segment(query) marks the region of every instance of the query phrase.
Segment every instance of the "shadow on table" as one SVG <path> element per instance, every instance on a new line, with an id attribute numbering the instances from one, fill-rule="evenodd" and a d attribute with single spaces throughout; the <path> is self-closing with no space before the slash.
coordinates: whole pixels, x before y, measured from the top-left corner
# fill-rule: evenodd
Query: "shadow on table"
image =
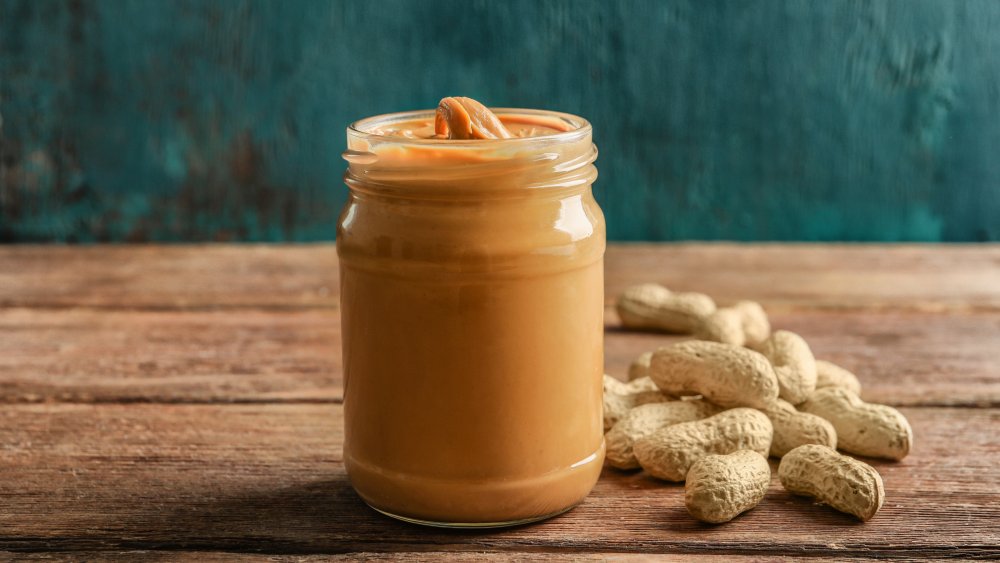
<path id="1" fill-rule="evenodd" d="M 373 511 L 356 495 L 344 475 L 335 479 L 307 483 L 264 492 L 213 499 L 175 512 L 167 517 L 173 520 L 167 527 L 183 537 L 182 547 L 270 553 L 334 553 L 350 551 L 377 551 L 420 550 L 421 545 L 429 545 L 439 549 L 450 544 L 468 543 L 471 535 L 480 540 L 503 531 L 475 531 L 426 528 L 397 521 Z"/>
<path id="2" fill-rule="evenodd" d="M 189 498 L 183 502 L 183 507 L 161 516 L 149 539 L 163 547 L 250 552 L 260 551 L 274 554 L 415 551 L 500 547 L 520 544 L 528 537 L 560 544 L 611 540 L 617 550 L 622 538 L 614 534 L 600 538 L 570 533 L 580 522 L 596 522 L 621 506 L 608 492 L 627 485 L 629 490 L 638 488 L 644 496 L 647 490 L 683 495 L 682 485 L 666 486 L 640 474 L 607 471 L 589 501 L 568 514 L 549 521 L 554 527 L 538 524 L 495 530 L 453 530 L 428 528 L 397 521 L 368 508 L 356 494 L 343 473 L 327 480 L 300 483 L 267 491 L 207 495 L 194 502 Z M 759 507 L 722 526 L 705 525 L 692 519 L 681 504 L 652 510 L 640 505 L 633 508 L 648 521 L 637 530 L 642 533 L 655 533 L 667 545 L 715 538 L 729 542 L 764 525 L 773 526 L 779 521 L 795 536 L 795 529 L 806 532 L 858 529 L 864 526 L 852 517 L 815 504 L 809 499 L 791 495 L 775 484 Z M 816 536 L 809 544 L 826 540 Z"/>

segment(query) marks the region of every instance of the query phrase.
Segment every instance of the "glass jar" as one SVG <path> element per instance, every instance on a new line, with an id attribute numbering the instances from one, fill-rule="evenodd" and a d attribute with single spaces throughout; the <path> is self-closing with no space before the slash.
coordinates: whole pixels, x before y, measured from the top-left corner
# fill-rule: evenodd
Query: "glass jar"
<path id="1" fill-rule="evenodd" d="M 345 426 L 344 461 L 354 490 L 374 509 L 402 520 L 438 526 L 504 526 L 539 520 L 568 510 L 583 500 L 599 477 L 604 457 L 602 415 L 604 218 L 590 190 L 597 173 L 590 123 L 573 115 L 530 110 L 496 110 L 501 119 L 556 119 L 567 131 L 535 137 L 494 140 L 411 139 L 378 134 L 395 123 L 434 118 L 430 111 L 372 117 L 349 127 L 346 182 L 351 191 L 339 221 L 337 240 L 340 267 Z"/>

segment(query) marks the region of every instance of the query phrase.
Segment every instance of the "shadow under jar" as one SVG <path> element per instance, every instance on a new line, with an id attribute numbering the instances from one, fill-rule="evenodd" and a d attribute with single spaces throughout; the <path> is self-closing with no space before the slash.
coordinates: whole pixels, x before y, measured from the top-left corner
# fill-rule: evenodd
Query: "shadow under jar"
<path id="1" fill-rule="evenodd" d="M 597 173 L 590 124 L 577 116 L 552 112 L 496 109 L 502 121 L 550 120 L 566 130 L 531 137 L 491 140 L 415 139 L 383 134 L 395 125 L 434 119 L 432 111 L 394 114 L 361 120 L 349 127 L 346 180 L 350 193 L 338 225 L 343 343 L 345 431 L 344 461 L 353 487 L 372 508 L 393 517 L 422 524 L 455 527 L 490 527 L 520 524 L 560 514 L 582 501 L 597 481 L 604 459 L 602 415 L 604 218 L 590 190 Z"/>

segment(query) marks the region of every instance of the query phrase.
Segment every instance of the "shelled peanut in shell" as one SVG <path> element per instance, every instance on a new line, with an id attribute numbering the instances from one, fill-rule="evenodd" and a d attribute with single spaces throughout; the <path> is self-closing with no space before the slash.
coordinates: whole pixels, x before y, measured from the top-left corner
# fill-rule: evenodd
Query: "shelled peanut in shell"
<path id="1" fill-rule="evenodd" d="M 823 454 L 823 463 L 813 463 L 813 476 L 830 489 L 810 491 L 791 477 L 785 487 L 794 494 L 804 494 L 867 521 L 877 512 L 885 495 L 881 479 L 873 467 L 836 452 L 835 446 L 852 453 L 898 460 L 906 456 L 912 446 L 912 431 L 904 416 L 889 406 L 866 403 L 858 397 L 862 387 L 854 374 L 829 362 L 815 359 L 804 338 L 788 331 L 773 331 L 761 305 L 747 300 L 730 307 L 702 307 L 699 312 L 688 304 L 673 311 L 678 296 L 702 294 L 674 293 L 654 284 L 633 287 L 619 305 L 623 326 L 642 329 L 691 334 L 702 340 L 680 342 L 642 355 L 629 367 L 629 379 L 652 380 L 665 395 L 683 399 L 641 407 L 649 410 L 620 414 L 621 425 L 608 431 L 608 465 L 624 469 L 642 466 L 651 476 L 681 482 L 702 459 L 731 453 L 733 461 L 747 456 L 732 453 L 745 450 L 784 459 L 795 452 L 787 467 L 802 465 L 803 452 L 812 452 L 810 460 L 829 450 L 838 458 Z M 712 486 L 705 490 L 746 491 L 748 486 L 738 475 L 755 474 L 747 468 L 710 472 Z M 742 511 L 732 508 L 699 506 L 688 511 L 697 518 L 715 523 Z M 854 490 L 862 480 L 868 484 L 861 501 L 849 502 L 841 493 Z M 655 409 L 674 409 L 698 420 L 684 420 L 666 415 L 652 416 Z M 761 452 L 758 437 L 767 435 L 768 448 Z M 766 425 L 745 411 L 752 410 L 766 420 L 767 432 L 761 429 Z M 722 423 L 718 420 L 744 418 L 745 424 Z M 682 402 L 698 403 L 699 408 L 670 406 Z M 655 319 L 672 319 L 662 325 Z M 693 302 L 709 303 L 697 296 Z"/>

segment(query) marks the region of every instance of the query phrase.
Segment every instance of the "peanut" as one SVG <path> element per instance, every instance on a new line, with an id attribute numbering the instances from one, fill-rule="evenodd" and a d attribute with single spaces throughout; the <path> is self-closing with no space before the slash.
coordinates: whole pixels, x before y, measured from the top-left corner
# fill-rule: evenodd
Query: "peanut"
<path id="1" fill-rule="evenodd" d="M 632 469 L 640 467 L 632 448 L 635 442 L 661 429 L 674 424 L 697 420 L 716 414 L 721 409 L 702 400 L 692 400 L 688 401 L 672 401 L 647 404 L 633 408 L 613 426 L 605 436 L 606 448 L 606 459 L 609 465 L 621 469 Z"/>
<path id="2" fill-rule="evenodd" d="M 712 341 L 753 348 L 759 347 L 770 335 L 770 324 L 767 316 L 760 304 L 753 301 L 741 301 L 730 307 L 718 308 L 715 312 L 702 318 L 701 323 L 696 327 L 694 334 L 697 339 Z"/>
<path id="3" fill-rule="evenodd" d="M 819 444 L 835 448 L 837 443 L 837 434 L 830 422 L 816 415 L 800 412 L 791 404 L 778 398 L 774 403 L 763 410 L 773 424 L 774 432 L 769 455 L 781 458 L 789 451 L 801 445 L 808 444 Z"/>
<path id="4" fill-rule="evenodd" d="M 758 303 L 754 301 L 739 301 L 732 307 L 742 312 L 742 324 L 745 337 L 745 345 L 752 348 L 759 346 L 770 336 L 771 328 L 768 318 L 762 306 Z"/>
<path id="5" fill-rule="evenodd" d="M 904 416 L 891 406 L 865 403 L 858 397 L 862 386 L 854 374 L 830 362 L 817 360 L 803 337 L 783 329 L 772 333 L 769 319 L 759 303 L 743 300 L 730 307 L 717 308 L 711 297 L 698 293 L 675 293 L 655 283 L 628 287 L 616 305 L 623 326 L 694 335 L 699 340 L 682 342 L 640 355 L 629 367 L 629 384 L 605 377 L 605 427 L 608 465 L 624 469 L 641 467 L 652 476 L 669 481 L 686 481 L 685 503 L 692 516 L 708 523 L 726 522 L 759 504 L 771 482 L 767 454 L 782 458 L 778 476 L 787 490 L 812 497 L 866 521 L 875 515 L 884 501 L 884 484 L 873 467 L 835 451 L 837 447 L 855 454 L 899 460 L 909 454 L 913 431 Z"/>
<path id="6" fill-rule="evenodd" d="M 810 444 L 797 447 L 786 454 L 781 460 L 778 471 L 780 480 L 785 489 L 795 494 L 809 496 L 840 511 L 853 515 L 866 522 L 875 515 L 884 502 L 884 487 L 881 477 L 873 467 L 860 461 L 841 454 L 827 446 Z"/>
<path id="7" fill-rule="evenodd" d="M 772 364 L 780 387 L 780 397 L 795 405 L 799 404 L 808 399 L 815 389 L 817 376 L 815 360 L 810 348 L 803 338 L 796 334 L 789 331 L 781 330 L 775 332 L 761 345 L 760 350 Z"/>
<path id="8" fill-rule="evenodd" d="M 625 383 L 609 375 L 605 374 L 603 380 L 604 391 L 620 394 L 633 394 L 648 391 L 658 391 L 658 388 L 649 376 L 637 378 Z"/>
<path id="9" fill-rule="evenodd" d="M 744 346 L 746 339 L 743 324 L 743 314 L 738 308 L 719 308 L 713 313 L 703 318 L 693 333 L 696 339 L 717 342 L 738 346 Z"/>
<path id="10" fill-rule="evenodd" d="M 912 441 L 912 430 L 906 418 L 897 410 L 889 406 L 865 402 L 854 393 L 845 389 L 829 387 L 819 389 L 800 407 L 803 411 L 817 415 L 829 421 L 836 430 L 839 448 L 853 454 L 897 460 L 903 459 L 909 452 Z"/>
<path id="11" fill-rule="evenodd" d="M 605 374 L 604 379 L 603 410 L 603 417 L 604 431 L 606 432 L 610 429 L 633 408 L 644 404 L 667 401 L 669 399 L 661 393 L 648 377 L 633 381 L 626 384 L 610 376 Z"/>
<path id="12" fill-rule="evenodd" d="M 771 478 L 770 468 L 766 458 L 757 452 L 749 450 L 739 450 L 726 455 L 708 455 L 695 462 L 687 473 L 685 487 L 685 505 L 689 513 L 696 519 L 710 523 L 720 523 L 729 521 L 738 515 L 755 507 L 764 497 L 769 487 Z"/>
<path id="13" fill-rule="evenodd" d="M 764 408 L 778 396 L 779 388 L 775 373 L 764 356 L 751 350 L 735 346 L 712 342 L 698 341 L 686 341 L 658 349 L 653 355 L 649 369 L 650 377 L 665 394 L 676 396 L 696 394 L 717 405 L 724 407 L 746 406 Z"/>
<path id="14" fill-rule="evenodd" d="M 861 385 L 857 377 L 851 372 L 837 365 L 827 361 L 821 360 L 816 360 L 817 376 L 816 389 L 822 388 L 833 387 L 846 389 L 860 395 L 861 391 Z"/>
<path id="15" fill-rule="evenodd" d="M 627 288 L 618 299 L 617 310 L 623 326 L 630 328 L 649 329 L 685 334 L 693 332 L 703 318 L 715 311 L 716 306 L 713 300 L 706 295 L 698 293 L 674 293 L 662 286 L 655 284 L 644 284 Z"/>
<path id="16" fill-rule="evenodd" d="M 629 366 L 628 375 L 628 379 L 633 380 L 649 376 L 649 367 L 653 352 L 646 352 L 637 357 Z"/>
<path id="17" fill-rule="evenodd" d="M 499 139 L 512 138 L 513 136 L 494 113 L 477 101 L 466 97 L 446 97 L 440 101 L 435 116 L 435 133 L 438 137 L 450 139 Z"/>
<path id="18" fill-rule="evenodd" d="M 744 449 L 753 450 L 766 457 L 770 448 L 773 430 L 770 420 L 761 412 L 748 408 L 734 408 L 701 420 L 667 426 L 635 442 L 633 449 L 640 466 L 652 476 L 669 481 L 683 481 L 690 467 L 701 458 L 710 454 L 725 454 Z"/>

